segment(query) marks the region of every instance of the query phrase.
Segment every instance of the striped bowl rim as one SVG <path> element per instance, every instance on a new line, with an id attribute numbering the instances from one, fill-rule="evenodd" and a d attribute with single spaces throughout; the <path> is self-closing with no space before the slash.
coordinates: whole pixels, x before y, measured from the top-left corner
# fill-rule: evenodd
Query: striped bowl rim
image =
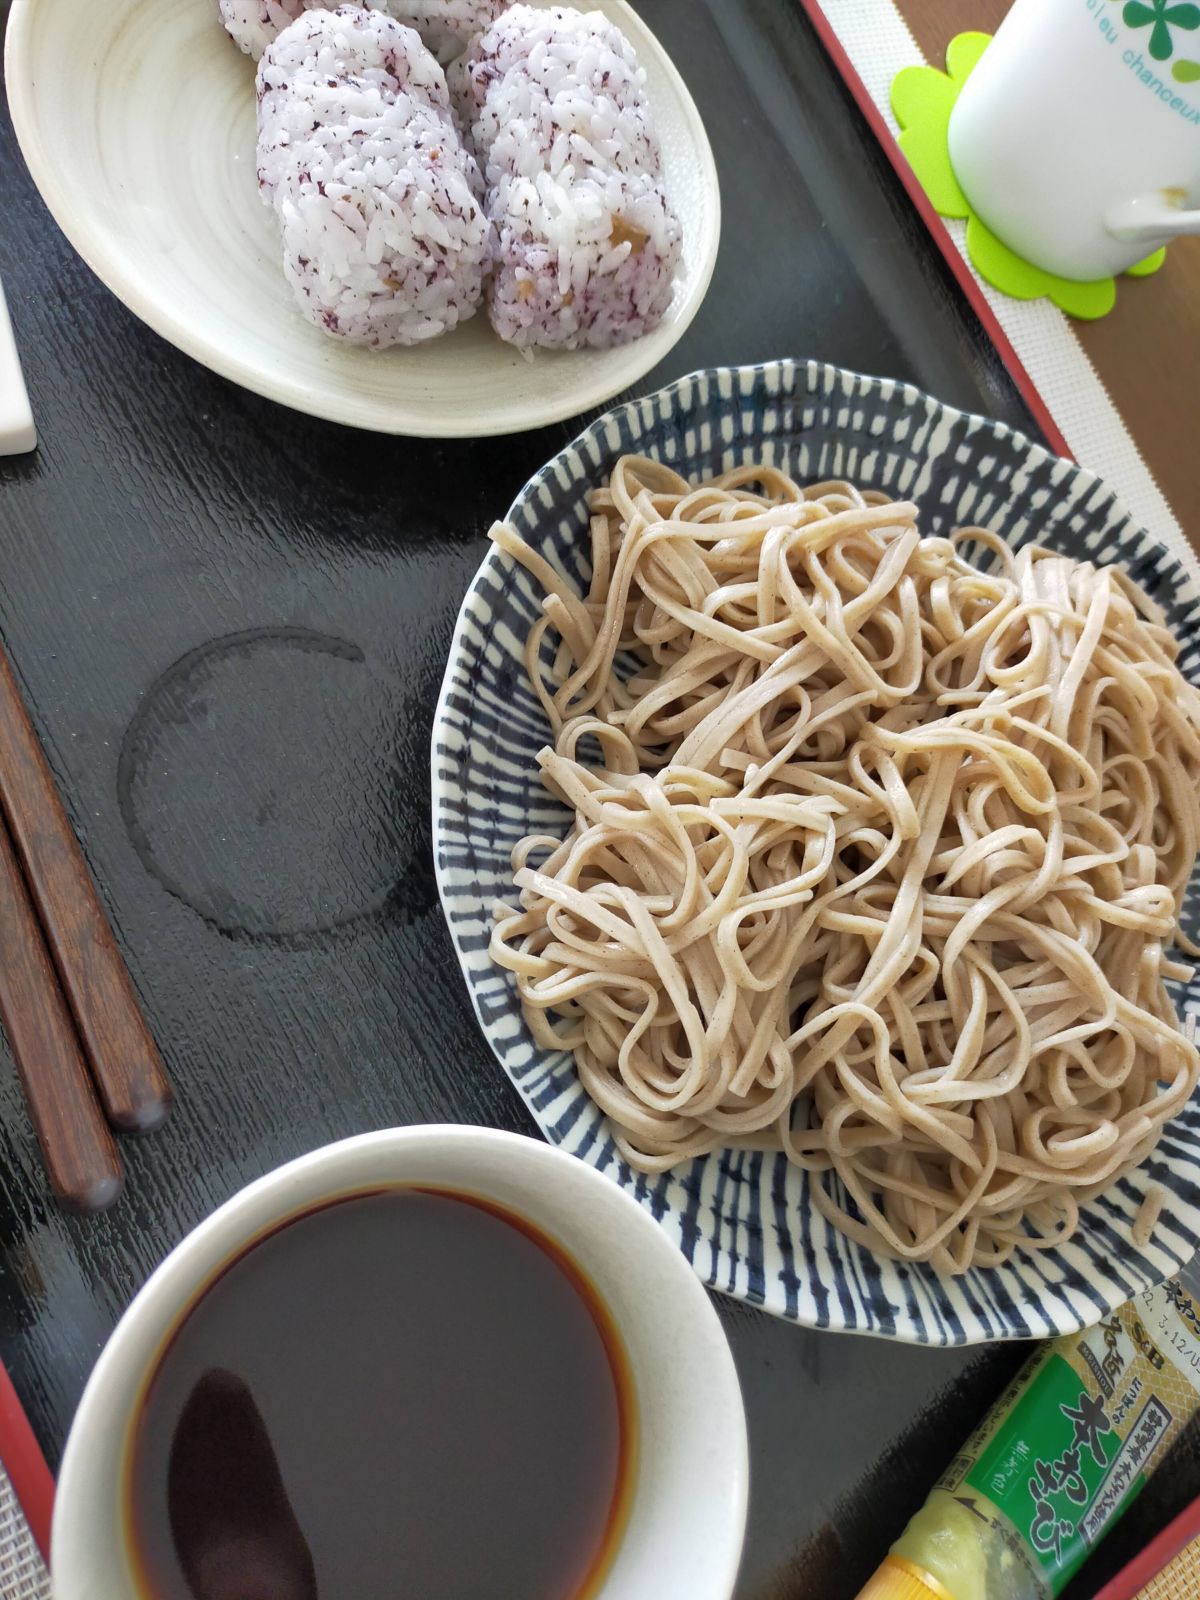
<path id="1" fill-rule="evenodd" d="M 510 846 L 528 830 L 560 828 L 565 813 L 540 789 L 533 758 L 550 733 L 520 665 L 520 644 L 539 607 L 536 586 L 522 568 L 493 546 L 485 556 L 459 611 L 431 740 L 434 865 L 445 916 L 482 1033 L 546 1137 L 600 1170 L 636 1197 L 672 1236 L 707 1286 L 798 1323 L 940 1346 L 1051 1336 L 1078 1330 L 1181 1267 L 1200 1242 L 1200 1094 L 1174 1119 L 1148 1161 L 1084 1208 L 1082 1227 L 1068 1244 L 1046 1252 L 1018 1251 L 1008 1265 L 949 1278 L 923 1265 L 890 1261 L 848 1240 L 827 1224 L 807 1199 L 808 1176 L 777 1154 L 720 1150 L 658 1177 L 636 1173 L 619 1157 L 606 1122 L 581 1089 L 570 1056 L 538 1049 L 525 1027 L 511 977 L 486 957 L 491 905 L 511 894 Z M 700 371 L 599 417 L 527 482 L 508 513 L 522 535 L 582 584 L 589 559 L 582 497 L 622 453 L 639 450 L 692 473 L 755 459 L 775 461 L 807 481 L 843 476 L 919 501 L 926 531 L 963 523 L 986 524 L 1016 546 L 1033 538 L 1069 554 L 1121 565 L 1156 597 L 1182 642 L 1181 669 L 1200 682 L 1200 594 L 1191 572 L 1134 523 L 1102 480 L 1007 426 L 938 402 L 907 383 L 864 376 L 815 361 L 785 361 Z M 1137 1248 L 1130 1231 L 1146 1189 L 1157 1182 L 1167 1193 L 1152 1243 Z M 1200 1015 L 1200 983 L 1191 982 L 1177 998 Z"/>

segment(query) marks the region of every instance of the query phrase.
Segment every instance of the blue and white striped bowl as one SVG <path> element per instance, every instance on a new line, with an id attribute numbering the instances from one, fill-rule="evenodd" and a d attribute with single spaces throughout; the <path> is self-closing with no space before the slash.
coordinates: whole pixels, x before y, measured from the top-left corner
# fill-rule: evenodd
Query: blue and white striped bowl
<path id="1" fill-rule="evenodd" d="M 1088 1206 L 1076 1238 L 1054 1252 L 1021 1252 L 1009 1265 L 956 1278 L 879 1258 L 835 1232 L 809 1202 L 807 1175 L 778 1155 L 727 1151 L 697 1159 L 662 1177 L 638 1175 L 618 1157 L 606 1122 L 580 1088 L 570 1056 L 539 1049 L 524 1025 L 512 977 L 489 963 L 490 907 L 511 895 L 510 851 L 529 831 L 561 832 L 566 816 L 539 783 L 534 755 L 551 735 L 521 664 L 522 643 L 539 612 L 540 593 L 524 570 L 492 548 L 463 600 L 432 734 L 435 865 L 444 909 L 483 1033 L 547 1137 L 631 1191 L 672 1236 L 707 1285 L 799 1323 L 939 1345 L 1055 1335 L 1088 1325 L 1139 1290 L 1174 1273 L 1200 1240 L 1200 1096 L 1175 1120 L 1145 1166 Z M 925 531 L 937 534 L 969 522 L 989 526 L 1015 547 L 1033 540 L 1073 556 L 1121 565 L 1158 600 L 1183 643 L 1182 670 L 1200 681 L 1200 593 L 1190 574 L 1135 524 L 1097 477 L 1054 456 L 1006 426 L 952 409 L 907 386 L 818 364 L 786 362 L 701 372 L 599 419 L 526 485 L 508 515 L 524 538 L 586 587 L 588 556 L 586 496 L 624 452 L 648 453 L 690 476 L 766 460 L 807 482 L 842 477 L 919 502 Z M 1151 1246 L 1135 1248 L 1130 1227 L 1150 1183 L 1161 1182 L 1168 1196 Z M 1181 998 L 1200 1013 L 1200 982 Z"/>

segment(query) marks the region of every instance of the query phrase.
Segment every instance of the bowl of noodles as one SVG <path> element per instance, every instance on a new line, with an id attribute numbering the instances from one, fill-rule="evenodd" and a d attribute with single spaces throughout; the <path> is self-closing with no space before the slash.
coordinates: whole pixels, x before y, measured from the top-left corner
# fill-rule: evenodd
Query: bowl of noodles
<path id="1" fill-rule="evenodd" d="M 446 917 L 484 1035 L 547 1138 L 606 1173 L 652 1211 L 709 1286 L 803 1324 L 941 1345 L 1056 1335 L 1083 1327 L 1184 1264 L 1200 1239 L 1200 1076 L 1188 893 L 1200 839 L 1200 598 L 1192 574 L 1135 525 L 1100 480 L 1001 424 L 951 409 L 909 387 L 812 362 L 701 372 L 598 420 L 529 482 L 502 523 L 461 607 L 434 726 L 434 858 Z"/>

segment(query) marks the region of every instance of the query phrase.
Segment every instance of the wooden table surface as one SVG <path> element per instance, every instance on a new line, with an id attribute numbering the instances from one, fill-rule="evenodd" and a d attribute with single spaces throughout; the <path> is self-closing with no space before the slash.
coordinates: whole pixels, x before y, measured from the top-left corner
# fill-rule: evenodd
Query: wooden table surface
<path id="1" fill-rule="evenodd" d="M 159 340 L 106 292 L 56 231 L 25 173 L 6 115 L 0 118 L 0 265 L 42 439 L 36 456 L 0 462 L 0 629 L 179 1094 L 171 1124 L 141 1143 L 126 1141 L 128 1192 L 99 1220 L 68 1219 L 51 1201 L 10 1060 L 0 1044 L 0 1350 L 53 1464 L 90 1368 L 121 1311 L 157 1261 L 212 1207 L 276 1163 L 341 1135 L 387 1125 L 451 1119 L 532 1132 L 531 1121 L 477 1033 L 436 899 L 429 849 L 427 745 L 433 708 L 459 599 L 483 551 L 483 532 L 528 475 L 579 428 L 576 422 L 508 439 L 434 443 L 366 436 L 293 414 L 231 386 Z M 640 8 L 673 54 L 705 117 L 723 179 L 724 235 L 714 283 L 695 325 L 645 389 L 702 365 L 808 355 L 912 381 L 948 401 L 1029 427 L 1022 405 L 802 15 L 788 0 L 644 0 Z M 740 1600 L 851 1600 L 942 1466 L 1023 1355 L 1016 1347 L 942 1353 L 800 1330 L 719 1300 L 745 1388 L 754 1486 Z M 1200 1490 L 1200 1448 L 1194 1433 L 1070 1594 L 1080 1600 L 1127 1551 Z"/>

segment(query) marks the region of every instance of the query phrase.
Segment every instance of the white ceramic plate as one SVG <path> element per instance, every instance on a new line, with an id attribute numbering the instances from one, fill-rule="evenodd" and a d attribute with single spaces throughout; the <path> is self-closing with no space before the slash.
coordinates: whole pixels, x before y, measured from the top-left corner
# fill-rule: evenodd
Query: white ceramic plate
<path id="1" fill-rule="evenodd" d="M 13 120 L 27 163 L 47 205 L 72 244 L 113 292 L 156 331 L 207 366 L 255 392 L 316 416 L 379 432 L 468 437 L 518 431 L 578 414 L 633 384 L 665 356 L 692 320 L 710 281 L 719 237 L 719 192 L 713 158 L 697 109 L 661 46 L 624 0 L 589 0 L 625 30 L 647 72 L 651 103 L 664 150 L 667 188 L 684 230 L 684 261 L 669 314 L 657 331 L 629 345 L 608 351 L 541 352 L 531 362 L 495 338 L 482 312 L 452 334 L 415 349 L 377 352 L 349 346 L 318 331 L 302 318 L 284 279 L 273 218 L 256 187 L 254 66 L 231 42 L 218 23 L 216 0 L 14 0 L 7 33 L 6 79 Z"/>

